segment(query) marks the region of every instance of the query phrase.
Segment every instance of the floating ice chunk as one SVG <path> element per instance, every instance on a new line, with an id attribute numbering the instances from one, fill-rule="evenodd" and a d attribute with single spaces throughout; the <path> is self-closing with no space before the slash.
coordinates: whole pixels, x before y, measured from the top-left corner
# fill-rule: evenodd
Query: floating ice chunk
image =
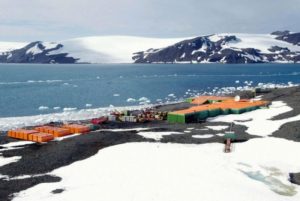
<path id="1" fill-rule="evenodd" d="M 128 102 L 136 102 L 136 99 L 132 98 L 128 98 L 127 101 Z"/>
<path id="2" fill-rule="evenodd" d="M 84 106 L 88 107 L 92 107 L 92 104 L 87 104 Z"/>
<path id="3" fill-rule="evenodd" d="M 62 108 L 59 107 L 53 107 L 54 110 L 58 110 Z"/>
<path id="4" fill-rule="evenodd" d="M 78 109 L 75 107 L 73 108 L 64 108 L 63 111 L 73 111 Z"/>
<path id="5" fill-rule="evenodd" d="M 141 102 L 145 102 L 150 100 L 146 97 L 143 97 L 139 98 L 140 103 Z"/>
<path id="6" fill-rule="evenodd" d="M 172 93 L 172 94 L 167 95 L 170 97 L 176 97 L 175 94 Z"/>
<path id="7" fill-rule="evenodd" d="M 41 106 L 37 109 L 42 110 L 48 110 L 50 108 L 46 106 Z"/>
<path id="8" fill-rule="evenodd" d="M 236 85 L 237 84 L 241 82 L 238 80 L 235 81 Z"/>
<path id="9" fill-rule="evenodd" d="M 113 94 L 114 97 L 119 97 L 121 95 L 119 94 Z"/>

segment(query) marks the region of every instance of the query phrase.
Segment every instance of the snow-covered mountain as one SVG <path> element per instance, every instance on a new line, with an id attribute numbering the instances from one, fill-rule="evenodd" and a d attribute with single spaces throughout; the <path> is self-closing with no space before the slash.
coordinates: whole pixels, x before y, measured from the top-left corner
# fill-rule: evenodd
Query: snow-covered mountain
<path id="1" fill-rule="evenodd" d="M 151 49 L 136 53 L 134 57 L 135 63 L 216 63 L 266 63 L 270 62 L 279 63 L 295 63 L 300 62 L 300 33 L 280 32 L 275 32 L 271 34 L 216 34 L 214 35 L 197 37 L 192 39 L 181 41 L 171 46 L 159 49 Z"/>
<path id="2" fill-rule="evenodd" d="M 265 63 L 269 62 L 282 63 L 295 63 L 300 62 L 300 33 L 292 33 L 288 31 L 282 32 L 278 31 L 271 34 L 215 34 L 207 36 L 165 39 L 161 38 L 151 38 L 124 36 L 101 36 L 77 38 L 73 39 L 55 42 L 44 42 L 40 41 L 29 43 L 16 43 L 0 42 L 0 62 L 5 63 L 215 63 Z"/>
<path id="3" fill-rule="evenodd" d="M 16 46 L 8 51 L 8 48 L 0 48 L 0 62 L 5 63 L 133 63 L 133 53 L 150 48 L 162 48 L 173 44 L 184 39 L 182 38 L 165 39 L 159 38 L 149 38 L 125 36 L 97 36 L 93 37 L 85 37 L 56 42 L 45 42 L 39 41 L 26 44 L 21 47 Z"/>

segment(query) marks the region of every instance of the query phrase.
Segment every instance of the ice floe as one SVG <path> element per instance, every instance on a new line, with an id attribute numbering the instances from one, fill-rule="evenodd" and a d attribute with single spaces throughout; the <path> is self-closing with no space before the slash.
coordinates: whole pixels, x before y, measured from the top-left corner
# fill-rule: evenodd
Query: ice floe
<path id="1" fill-rule="evenodd" d="M 136 99 L 132 98 L 128 98 L 127 101 L 128 102 L 136 102 Z"/>
<path id="2" fill-rule="evenodd" d="M 153 106 L 151 105 L 145 105 L 141 106 L 137 106 L 117 107 L 110 107 L 90 109 L 85 109 L 72 111 L 69 109 L 64 108 L 64 112 L 58 113 L 47 114 L 30 116 L 16 117 L 12 117 L 0 118 L 0 130 L 6 131 L 13 128 L 19 128 L 29 126 L 33 126 L 48 123 L 52 121 L 73 121 L 90 119 L 99 117 L 100 116 L 107 115 L 116 110 L 120 111 L 125 110 L 137 110 Z"/>
<path id="3" fill-rule="evenodd" d="M 41 106 L 37 109 L 42 110 L 48 110 L 50 108 L 46 106 Z"/>
<path id="4" fill-rule="evenodd" d="M 78 109 L 74 107 L 75 108 L 65 108 L 62 110 L 66 112 L 67 111 L 73 111 Z"/>

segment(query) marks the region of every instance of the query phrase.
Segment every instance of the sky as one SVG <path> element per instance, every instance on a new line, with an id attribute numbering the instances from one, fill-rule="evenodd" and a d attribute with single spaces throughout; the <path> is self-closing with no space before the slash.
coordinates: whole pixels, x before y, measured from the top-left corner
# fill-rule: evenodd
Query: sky
<path id="1" fill-rule="evenodd" d="M 166 38 L 173 37 L 186 37 L 228 32 L 235 33 L 270 33 L 277 30 L 289 30 L 297 32 L 300 31 L 300 0 L 179 0 L 69 0 L 0 0 L 0 41 L 34 41 L 38 40 L 51 41 L 57 41 L 77 37 L 100 35 L 125 35 Z"/>

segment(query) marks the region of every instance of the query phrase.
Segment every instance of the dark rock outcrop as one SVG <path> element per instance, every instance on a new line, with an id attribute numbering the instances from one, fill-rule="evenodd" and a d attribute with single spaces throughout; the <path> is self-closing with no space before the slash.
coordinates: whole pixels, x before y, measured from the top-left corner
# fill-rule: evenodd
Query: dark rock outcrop
<path id="1" fill-rule="evenodd" d="M 288 42 L 289 43 L 293 43 L 291 44 L 300 46 L 300 33 L 291 33 L 293 34 L 289 34 L 281 35 L 277 37 L 276 38 L 276 39 Z"/>
<path id="2" fill-rule="evenodd" d="M 300 173 L 291 173 L 289 174 L 291 183 L 297 184 L 300 185 Z"/>
<path id="3" fill-rule="evenodd" d="M 1 55 L 0 56 L 0 63 L 47 63 L 45 64 L 54 63 L 75 63 L 78 59 L 71 57 L 68 56 L 68 53 L 54 53 L 52 52 L 60 49 L 64 46 L 61 44 L 55 44 L 48 48 L 40 41 L 36 41 L 31 43 L 20 49 L 17 49 L 10 52 L 6 52 Z"/>

